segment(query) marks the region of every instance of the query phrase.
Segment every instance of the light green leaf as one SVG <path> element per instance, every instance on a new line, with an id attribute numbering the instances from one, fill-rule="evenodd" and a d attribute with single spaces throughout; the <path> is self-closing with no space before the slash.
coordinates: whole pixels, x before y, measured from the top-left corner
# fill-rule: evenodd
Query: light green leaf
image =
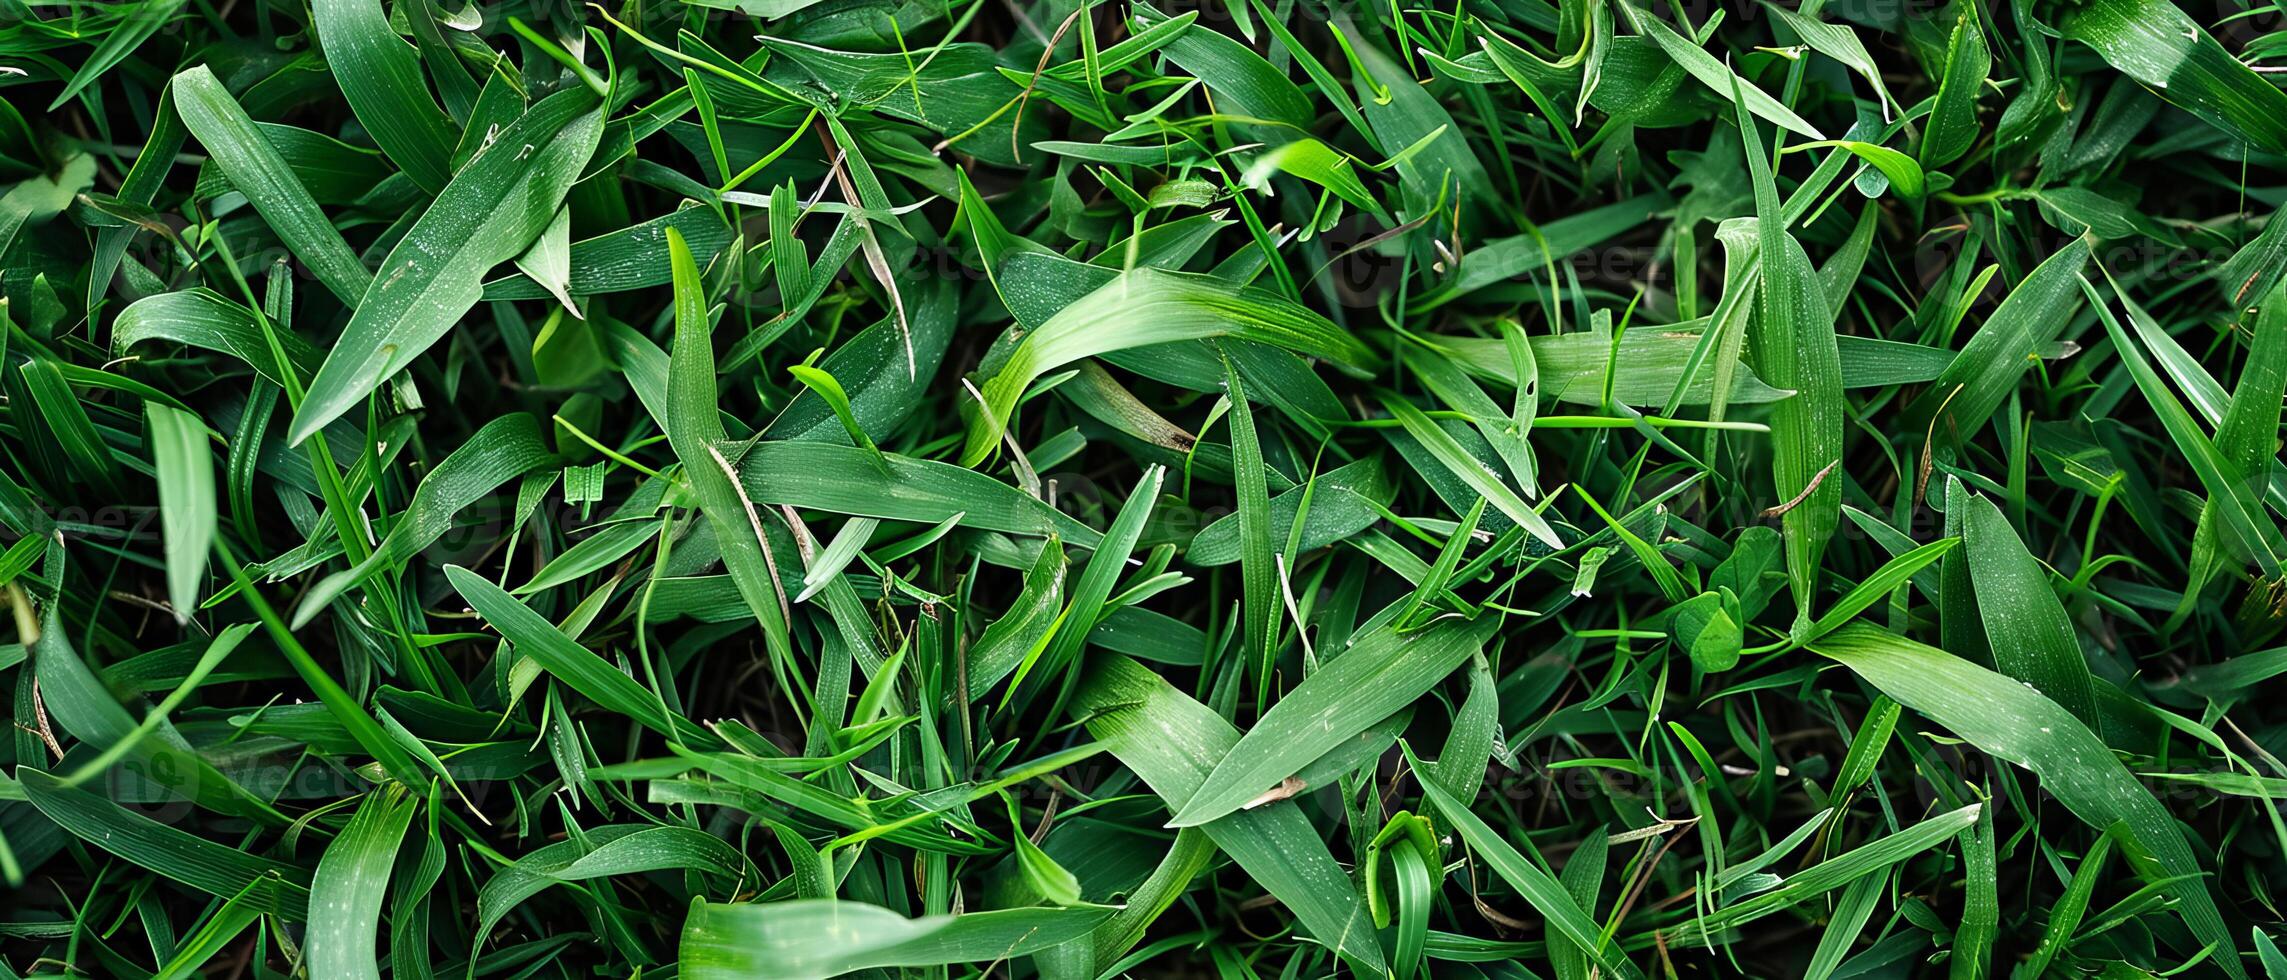
<path id="1" fill-rule="evenodd" d="M 165 545 L 170 605 L 178 622 L 186 622 L 197 606 L 218 515 L 208 431 L 203 421 L 191 413 L 149 400 L 145 409 L 159 488 L 160 514 Z"/>
<path id="2" fill-rule="evenodd" d="M 1114 910 L 1100 907 L 1010 909 L 907 918 L 882 907 L 852 901 L 802 900 L 749 904 L 699 903 L 687 915 L 680 945 L 682 975 L 701 980 L 741 980 L 761 976 L 797 980 L 831 977 L 871 969 L 993 963 L 1026 955 L 1088 934 Z"/>
<path id="3" fill-rule="evenodd" d="M 397 853 L 416 810 L 419 799 L 392 789 L 370 791 L 339 835 L 328 845 L 311 883 L 310 919 L 304 941 L 308 965 L 313 974 L 355 980 L 381 977 L 376 950 L 382 905 Z"/>

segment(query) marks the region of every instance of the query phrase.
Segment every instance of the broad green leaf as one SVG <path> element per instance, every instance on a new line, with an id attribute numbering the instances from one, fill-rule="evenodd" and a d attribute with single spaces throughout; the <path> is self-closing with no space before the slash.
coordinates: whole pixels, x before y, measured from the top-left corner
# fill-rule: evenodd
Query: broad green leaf
<path id="1" fill-rule="evenodd" d="M 794 980 L 831 977 L 871 969 L 995 963 L 1019 957 L 1086 935 L 1114 911 L 1103 907 L 1005 909 L 908 918 L 881 907 L 853 901 L 812 900 L 741 904 L 702 902 L 689 911 L 680 943 L 683 975 L 698 978 L 746 978 L 766 975 Z"/>
<path id="2" fill-rule="evenodd" d="M 565 291 L 576 297 L 634 291 L 671 282 L 671 264 L 665 249 L 665 231 L 672 227 L 685 238 L 687 246 L 701 263 L 713 263 L 732 240 L 732 231 L 723 216 L 710 208 L 692 205 L 663 216 L 570 243 Z M 549 298 L 554 294 L 544 285 L 520 271 L 486 281 L 481 295 L 485 301 Z"/>
<path id="3" fill-rule="evenodd" d="M 1956 933 L 1952 973 L 1954 977 L 1971 978 L 1987 976 L 1992 966 L 1992 952 L 2001 919 L 1993 807 L 1981 806 L 1978 812 L 1978 821 L 1956 838 L 1962 846 L 1964 881 L 1964 907 Z M 1861 879 L 1856 885 L 1880 879 Z M 1822 940 L 1821 953 L 1826 952 L 1827 946 Z"/>
<path id="4" fill-rule="evenodd" d="M 1384 52 L 1379 43 L 1361 38 L 1351 43 L 1349 53 L 1355 56 L 1353 86 L 1378 146 L 1394 163 L 1410 211 L 1457 204 L 1465 210 L 1486 207 L 1499 198 L 1484 163 L 1440 99 L 1420 83 L 1399 59 Z"/>
<path id="5" fill-rule="evenodd" d="M 219 954 L 244 931 L 262 918 L 282 883 L 272 879 L 264 878 L 254 881 L 215 910 L 195 932 L 184 938 L 173 955 L 154 976 L 154 980 L 185 980 L 196 975 L 199 968 Z"/>
<path id="6" fill-rule="evenodd" d="M 1987 639 L 1999 672 L 2031 685 L 2087 725 L 2096 725 L 2094 685 L 2075 630 L 2064 606 L 2050 587 L 2046 573 L 2018 537 L 1997 505 L 1982 495 L 1967 495 L 1967 513 L 1962 515 L 1963 547 Z"/>
<path id="7" fill-rule="evenodd" d="M 1387 625 L 1355 640 L 1346 651 L 1325 653 L 1326 663 L 1274 703 L 1255 726 L 1215 763 L 1214 769 L 1169 823 L 1177 827 L 1202 825 L 1243 808 L 1312 761 L 1379 720 L 1412 703 L 1480 650 L 1500 619 L 1488 613 L 1473 621 L 1449 617 L 1417 630 L 1403 632 Z"/>
<path id="8" fill-rule="evenodd" d="M 396 34 L 379 0 L 312 0 L 313 25 L 342 92 L 365 130 L 414 181 L 433 193 L 444 189 L 451 174 L 447 161 L 455 139 L 449 121 L 428 92 L 415 51 Z"/>
<path id="9" fill-rule="evenodd" d="M 1280 492 L 1268 502 L 1268 539 L 1277 542 L 1295 541 L 1299 551 L 1310 551 L 1338 543 L 1379 522 L 1396 489 L 1382 461 L 1372 457 L 1316 474 L 1307 490 L 1300 486 Z M 1193 537 L 1185 553 L 1186 562 L 1198 566 L 1226 565 L 1241 558 L 1239 515 L 1234 513 L 1216 519 Z M 1311 497 L 1307 513 L 1300 506 L 1306 493 Z M 1294 525 L 1299 518 L 1303 526 L 1297 538 Z"/>
<path id="10" fill-rule="evenodd" d="M 2235 949 L 2195 856 L 2173 817 L 2083 723 L 2032 688 L 1936 649 L 1863 625 L 1852 625 L 1810 643 L 1813 650 L 1844 665 L 1895 700 L 1941 724 L 1982 751 L 2035 773 L 2043 789 L 2092 828 L 2122 834 L 2149 858 L 2151 875 L 2181 879 L 2166 889 L 2178 901 L 2178 913 L 2200 942 L 2228 951 Z M 2230 976 L 2243 977 L 2235 953 L 2215 961 Z"/>
<path id="11" fill-rule="evenodd" d="M 1976 5 L 1959 4 L 1945 57 L 1938 94 L 1920 145 L 1918 157 L 1921 167 L 1932 170 L 1950 165 L 1967 153 L 1977 139 L 1976 102 L 1985 85 L 1992 61 Z"/>
<path id="12" fill-rule="evenodd" d="M 1282 72 L 1250 48 L 1223 32 L 1192 28 L 1174 36 L 1159 47 L 1159 53 L 1180 68 L 1208 84 L 1227 105 L 1224 112 L 1286 125 L 1285 135 L 1301 135 L 1316 114 L 1310 99 Z M 1145 32 L 1178 20 L 1146 4 L 1136 4 L 1134 16 Z"/>
<path id="13" fill-rule="evenodd" d="M 342 302 L 353 304 L 367 291 L 372 275 L 320 209 L 265 136 L 205 65 L 190 68 L 175 77 L 172 88 L 181 119 L 232 183 L 264 217 L 278 236 Z"/>
<path id="14" fill-rule="evenodd" d="M 1962 539 L 1948 537 L 1914 548 L 1891 559 L 1844 595 L 1809 627 L 1805 638 L 1821 635 L 1839 627 L 1874 604 L 1881 601 L 1932 563 L 1943 557 L 1961 543 Z"/>
<path id="15" fill-rule="evenodd" d="M 292 125 L 256 121 L 252 127 L 261 136 L 261 152 L 274 154 L 310 198 L 323 206 L 355 205 L 377 194 L 394 196 L 402 182 L 390 183 L 393 172 L 382 154 Z M 192 197 L 202 201 L 214 201 L 235 190 L 244 193 L 227 171 L 212 156 L 201 169 Z M 244 112 L 234 101 L 215 107 L 238 115 Z M 228 203 L 216 200 L 217 207 Z"/>
<path id="16" fill-rule="evenodd" d="M 1671 608 L 1671 635 L 1677 645 L 1686 651 L 1696 668 L 1712 673 L 1730 670 L 1738 663 L 1742 652 L 1743 631 L 1736 602 L 1727 602 L 1725 596 L 1716 592 L 1705 592 Z"/>
<path id="17" fill-rule="evenodd" d="M 446 333 L 481 298 L 483 277 L 492 267 L 522 254 L 552 221 L 567 191 L 595 148 L 604 122 L 592 93 L 577 88 L 544 99 L 509 126 L 462 167 L 388 254 L 313 381 L 290 426 L 288 440 L 295 445 L 364 401 L 382 382 L 404 369 Z M 350 6 L 369 0 L 328 0 Z"/>
<path id="18" fill-rule="evenodd" d="M 146 402 L 147 425 L 159 487 L 160 513 L 165 541 L 169 603 L 178 622 L 186 622 L 197 606 L 217 519 L 212 462 L 206 426 L 196 415 L 156 402 Z"/>
<path id="19" fill-rule="evenodd" d="M 2113 847 L 2111 836 L 2105 835 L 2098 838 L 2082 857 L 2062 898 L 2052 911 L 2050 920 L 2033 954 L 2025 965 L 2029 975 L 2041 975 L 2065 947 L 2083 920 Z M 2259 947 L 2263 934 L 2258 932 Z"/>
<path id="20" fill-rule="evenodd" d="M 1771 410 L 1773 476 L 1798 626 L 1810 623 L 1824 551 L 1839 522 L 1843 482 L 1841 448 L 1844 408 L 1834 312 L 1823 293 L 1805 249 L 1786 229 L 1772 175 L 1751 117 L 1743 110 L 1736 114 L 1743 135 L 1755 199 L 1755 226 L 1760 268 L 1756 282 L 1756 303 L 1749 324 L 1749 362 L 1770 384 L 1797 392 Z"/>
<path id="21" fill-rule="evenodd" d="M 891 433 L 922 408 L 957 327 L 957 290 L 941 283 L 918 283 L 905 289 L 906 320 L 918 367 L 910 374 L 903 353 L 904 340 L 892 315 L 856 333 L 818 363 L 819 368 L 830 373 L 849 400 L 848 418 L 867 433 Z M 766 438 L 842 442 L 849 439 L 840 414 L 821 394 L 805 387 L 764 429 Z"/>
<path id="22" fill-rule="evenodd" d="M 568 313 L 576 317 L 582 315 L 568 291 L 571 273 L 570 208 L 562 208 L 523 253 L 514 260 L 516 268 L 555 297 Z"/>
<path id="23" fill-rule="evenodd" d="M 1346 201 L 1370 212 L 1380 212 L 1382 207 L 1356 173 L 1352 160 L 1317 139 L 1305 138 L 1277 146 L 1260 154 L 1247 167 L 1243 178 L 1249 186 L 1260 189 L 1266 186 L 1271 176 L 1284 173 L 1316 184 Z"/>
<path id="24" fill-rule="evenodd" d="M 2236 58 L 2181 9 L 2163 0 L 2095 0 L 2067 9 L 2056 22 L 2064 36 L 2093 48 L 2110 64 L 2170 102 L 2196 114 L 2247 145 L 2273 153 L 2287 152 L 2287 94 Z"/>
<path id="25" fill-rule="evenodd" d="M 1919 200 L 1926 192 L 1927 182 L 1922 166 L 1912 157 L 1899 151 L 1875 144 L 1856 140 L 1834 140 L 1801 143 L 1789 148 L 1795 150 L 1822 147 L 1840 147 L 1875 167 L 1902 196 L 1909 200 Z"/>
<path id="26" fill-rule="evenodd" d="M 1183 694 L 1149 669 L 1123 656 L 1110 656 L 1091 661 L 1091 671 L 1071 702 L 1074 712 L 1100 740 L 1174 811 L 1196 796 L 1214 768 L 1210 760 L 1223 758 L 1240 740 L 1240 733 L 1212 710 Z M 1363 971 L 1378 976 L 1385 963 L 1356 887 L 1326 849 L 1315 829 L 1294 802 L 1283 800 L 1229 814 L 1199 826 L 1211 840 L 1292 913 L 1308 933 Z"/>
<path id="27" fill-rule="evenodd" d="M 189 799 L 206 809 L 275 827 L 291 822 L 200 754 L 171 723 L 169 714 L 196 690 L 196 682 L 237 649 L 253 627 L 243 623 L 220 632 L 185 676 L 185 682 L 137 721 L 119 703 L 118 696 L 76 651 L 52 610 L 30 647 L 34 670 L 42 690 L 42 703 L 56 728 L 102 751 L 77 765 L 63 781 L 76 787 L 101 777 L 124 793 Z"/>
<path id="28" fill-rule="evenodd" d="M 380 978 L 376 949 L 383 901 L 396 856 L 411 823 L 418 801 L 388 788 L 369 793 L 337 837 L 327 846 L 311 882 L 310 917 L 304 942 L 310 968 L 315 974 L 347 978 Z"/>
<path id="29" fill-rule="evenodd" d="M 1262 446 L 1242 377 L 1226 357 L 1223 366 L 1229 404 L 1230 443 L 1239 537 L 1241 628 L 1240 652 L 1255 669 L 1256 709 L 1260 712 L 1269 700 L 1279 627 L 1275 614 L 1280 573 L 1270 534 L 1269 494 Z"/>

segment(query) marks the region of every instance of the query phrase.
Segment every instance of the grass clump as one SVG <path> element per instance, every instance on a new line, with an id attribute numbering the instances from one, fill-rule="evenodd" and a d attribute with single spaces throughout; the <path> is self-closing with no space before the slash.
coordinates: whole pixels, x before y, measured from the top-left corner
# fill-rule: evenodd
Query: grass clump
<path id="1" fill-rule="evenodd" d="M 0 588 L 14 621 L 0 664 L 15 734 L 0 741 L 0 974 L 132 977 L 1661 977 L 2287 977 L 2275 880 L 2287 873 L 2282 396 L 2287 393 L 2287 109 L 2276 8 L 2129 0 L 1663 5 L 1577 0 L 1421 6 L 1245 0 L 1169 9 L 1135 2 L 156 0 L 0 4 Z"/>

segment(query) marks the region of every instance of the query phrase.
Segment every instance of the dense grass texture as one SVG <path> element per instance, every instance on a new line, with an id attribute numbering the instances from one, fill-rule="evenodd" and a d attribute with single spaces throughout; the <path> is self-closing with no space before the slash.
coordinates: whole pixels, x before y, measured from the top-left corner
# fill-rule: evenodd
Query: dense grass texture
<path id="1" fill-rule="evenodd" d="M 2287 468 L 2280 457 L 2287 340 L 2287 6 L 2276 0 L 1460 0 L 1103 0 L 0 0 L 0 640 L 1 976 L 179 978 L 1539 978 L 2286 978 Z"/>

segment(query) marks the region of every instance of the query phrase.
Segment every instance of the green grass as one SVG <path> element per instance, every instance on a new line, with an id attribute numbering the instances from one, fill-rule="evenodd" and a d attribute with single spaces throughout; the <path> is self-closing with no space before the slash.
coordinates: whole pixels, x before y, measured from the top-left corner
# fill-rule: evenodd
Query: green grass
<path id="1" fill-rule="evenodd" d="M 0 0 L 0 679 L 14 727 L 0 742 L 0 977 L 1112 978 L 2286 978 L 2287 676 L 2287 283 L 2287 8 L 2269 0 L 1961 0 L 1645 5 L 1629 0 L 1400 3 L 789 0 L 136 0 Z"/>

